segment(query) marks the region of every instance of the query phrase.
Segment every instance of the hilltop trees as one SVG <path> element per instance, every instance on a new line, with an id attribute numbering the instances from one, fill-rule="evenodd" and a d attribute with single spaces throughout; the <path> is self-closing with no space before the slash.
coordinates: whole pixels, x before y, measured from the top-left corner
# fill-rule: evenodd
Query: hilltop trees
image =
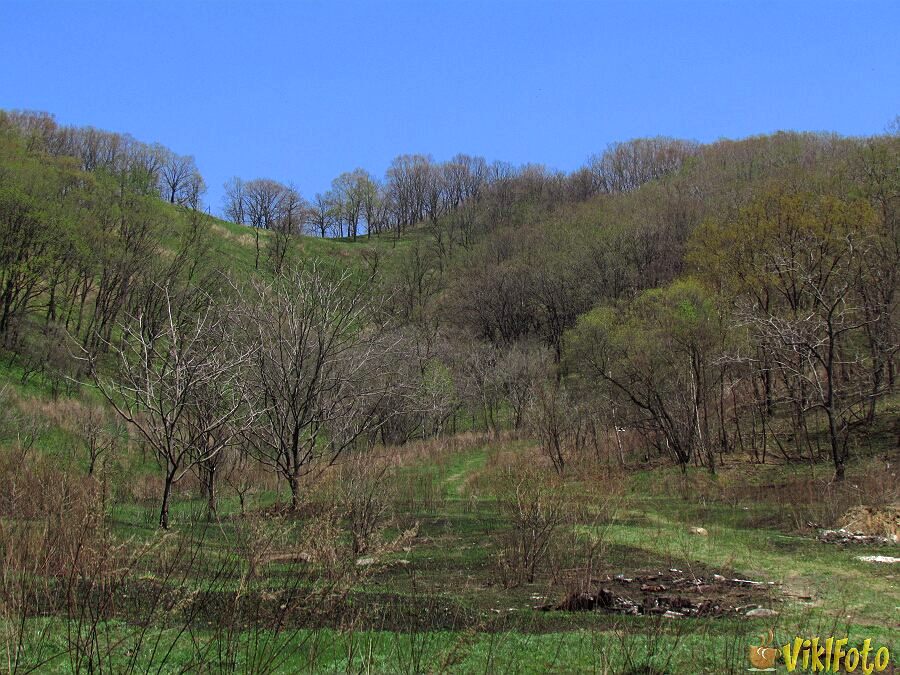
<path id="1" fill-rule="evenodd" d="M 170 152 L 166 152 L 161 163 L 160 174 L 165 197 L 169 203 L 189 206 L 194 209 L 198 209 L 200 205 L 200 200 L 205 190 L 205 184 L 196 166 L 194 158 L 190 156 L 181 156 Z"/>
<path id="2" fill-rule="evenodd" d="M 360 220 L 362 213 L 366 190 L 369 179 L 368 175 L 363 169 L 357 169 L 350 173 L 343 173 L 332 181 L 332 206 L 338 228 L 338 236 L 344 236 L 344 225 L 346 225 L 346 236 L 355 241 L 357 239 Z"/>
<path id="3" fill-rule="evenodd" d="M 268 242 L 268 256 L 272 269 L 278 273 L 287 258 L 291 237 L 301 234 L 305 225 L 310 219 L 310 207 L 295 187 L 269 179 L 255 179 L 248 182 L 236 177 L 226 182 L 223 208 L 226 215 L 238 224 L 245 224 L 254 228 L 255 255 L 255 268 L 259 270 L 262 251 L 260 236 L 261 229 L 273 232 Z"/>
<path id="4" fill-rule="evenodd" d="M 29 152 L 43 152 L 53 157 L 68 157 L 74 159 L 81 170 L 89 173 L 102 172 L 116 176 L 122 186 L 145 195 L 155 193 L 167 202 L 198 209 L 205 190 L 205 183 L 192 156 L 182 156 L 161 145 L 143 143 L 126 134 L 113 133 L 89 127 L 59 126 L 50 114 L 30 111 L 17 111 L 12 113 L 3 113 L 7 123 L 21 131 L 25 138 Z"/>
<path id="5" fill-rule="evenodd" d="M 177 225 L 161 217 L 162 204 L 156 197 L 146 194 L 145 187 L 101 171 L 87 175 L 67 156 L 55 158 L 30 151 L 0 117 L 0 158 L 4 162 L 0 180 L 0 229 L 3 235 L 0 250 L 0 331 L 7 346 L 16 349 L 21 337 L 38 333 L 30 328 L 40 319 L 44 334 L 69 331 L 91 349 L 101 348 L 98 338 L 108 340 L 113 326 L 159 260 L 154 255 L 163 239 Z M 190 214 L 182 211 L 181 216 L 190 219 Z"/>
<path id="6" fill-rule="evenodd" d="M 44 192 L 51 186 L 7 180 L 0 187 L 0 270 L 0 335 L 6 335 L 13 324 L 45 290 L 45 268 L 50 262 L 50 256 L 54 246 L 54 237 L 43 221 L 48 207 Z"/>
<path id="7" fill-rule="evenodd" d="M 616 193 L 632 191 L 649 182 L 675 172 L 690 158 L 698 154 L 699 146 L 695 143 L 675 139 L 658 137 L 635 139 L 630 141 L 611 144 L 602 154 L 591 156 L 589 163 L 589 168 L 593 178 L 594 189 L 599 192 Z"/>
<path id="8" fill-rule="evenodd" d="M 320 193 L 316 193 L 312 203 L 308 217 L 308 224 L 314 233 L 323 238 L 325 238 L 332 225 L 333 219 L 332 203 L 329 195 Z"/>

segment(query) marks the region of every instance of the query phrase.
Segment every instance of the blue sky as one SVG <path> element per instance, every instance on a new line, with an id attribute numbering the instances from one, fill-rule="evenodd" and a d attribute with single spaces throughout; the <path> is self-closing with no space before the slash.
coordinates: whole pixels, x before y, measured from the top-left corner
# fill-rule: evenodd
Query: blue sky
<path id="1" fill-rule="evenodd" d="M 232 175 L 293 181 L 307 197 L 326 188 L 337 173 L 362 166 L 381 175 L 393 156 L 407 152 L 429 153 L 442 160 L 462 151 L 517 163 L 536 162 L 571 171 L 611 141 L 660 134 L 706 141 L 785 129 L 828 130 L 849 134 L 879 133 L 900 111 L 900 2 L 735 2 L 602 2 L 456 1 L 382 2 L 92 1 L 0 0 L 0 108 L 38 109 L 54 113 L 61 122 L 128 132 L 142 140 L 160 142 L 181 153 L 194 155 L 209 185 L 208 201 L 218 210 L 224 181 Z"/>

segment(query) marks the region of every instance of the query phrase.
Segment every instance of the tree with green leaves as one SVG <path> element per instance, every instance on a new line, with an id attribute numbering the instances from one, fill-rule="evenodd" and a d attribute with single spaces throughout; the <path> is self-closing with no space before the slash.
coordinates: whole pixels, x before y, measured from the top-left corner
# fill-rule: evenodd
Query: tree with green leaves
<path id="1" fill-rule="evenodd" d="M 641 431 L 661 453 L 670 455 L 683 470 L 694 458 L 703 459 L 711 472 L 715 471 L 714 438 L 711 434 L 713 415 L 710 409 L 719 371 L 716 364 L 722 353 L 723 325 L 717 307 L 709 293 L 695 280 L 682 280 L 663 288 L 646 291 L 633 301 L 616 307 L 600 307 L 584 315 L 567 337 L 566 368 L 585 382 L 592 382 L 623 411 L 628 411 L 627 424 Z"/>
<path id="2" fill-rule="evenodd" d="M 843 479 L 852 430 L 863 420 L 871 392 L 866 382 L 865 332 L 874 320 L 860 291 L 865 285 L 868 263 L 876 248 L 881 228 L 870 205 L 862 200 L 845 200 L 832 196 L 776 189 L 759 196 L 733 219 L 707 222 L 694 236 L 692 260 L 705 277 L 716 280 L 723 292 L 734 303 L 736 320 L 748 329 L 751 340 L 765 356 L 758 363 L 770 379 L 768 396 L 792 409 L 798 435 L 807 434 L 807 418 L 814 413 L 824 414 L 824 424 L 837 481 Z"/>

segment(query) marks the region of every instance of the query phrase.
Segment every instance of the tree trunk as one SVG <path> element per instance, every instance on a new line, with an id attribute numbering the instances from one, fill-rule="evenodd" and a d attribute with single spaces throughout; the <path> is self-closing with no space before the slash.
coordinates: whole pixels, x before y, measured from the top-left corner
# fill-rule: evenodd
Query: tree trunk
<path id="1" fill-rule="evenodd" d="M 299 508 L 299 482 L 296 475 L 289 475 L 288 480 L 291 493 L 291 499 L 290 510 L 295 511 Z"/>
<path id="2" fill-rule="evenodd" d="M 215 479 L 216 479 L 216 467 L 210 467 L 207 471 L 207 482 L 206 486 L 207 498 L 207 517 L 208 521 L 215 521 L 217 517 L 217 496 Z"/>
<path id="3" fill-rule="evenodd" d="M 174 482 L 175 470 L 171 468 L 166 474 L 159 520 L 159 527 L 165 530 L 169 530 L 169 503 L 171 494 L 172 486 Z"/>
<path id="4" fill-rule="evenodd" d="M 875 363 L 873 366 L 872 381 L 872 387 L 868 410 L 866 416 L 866 423 L 870 425 L 874 422 L 877 408 L 877 399 L 880 393 L 883 376 L 883 366 L 877 358 L 872 358 Z"/>

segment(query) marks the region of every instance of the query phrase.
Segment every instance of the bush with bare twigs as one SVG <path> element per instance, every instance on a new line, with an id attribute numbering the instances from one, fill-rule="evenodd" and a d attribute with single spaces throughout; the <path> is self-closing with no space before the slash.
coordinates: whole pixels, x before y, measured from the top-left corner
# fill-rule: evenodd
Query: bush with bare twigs
<path id="1" fill-rule="evenodd" d="M 501 573 L 507 584 L 533 583 L 542 566 L 547 560 L 554 537 L 564 522 L 565 510 L 562 496 L 548 478 L 533 471 L 517 476 L 510 475 L 509 488 L 498 496 L 498 505 L 502 514 L 509 519 L 512 528 L 506 535 L 499 562 Z"/>

